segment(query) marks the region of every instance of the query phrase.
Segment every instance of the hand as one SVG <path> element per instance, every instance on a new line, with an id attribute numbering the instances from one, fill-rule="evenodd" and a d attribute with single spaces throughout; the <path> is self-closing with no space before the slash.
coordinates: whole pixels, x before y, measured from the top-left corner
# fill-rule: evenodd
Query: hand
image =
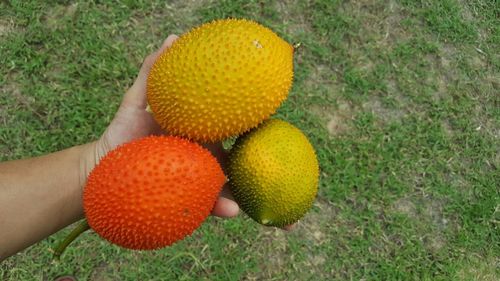
<path id="1" fill-rule="evenodd" d="M 169 48 L 178 37 L 175 35 L 170 35 L 163 43 L 160 49 L 146 57 L 135 81 L 131 88 L 127 91 L 120 106 L 111 123 L 97 142 L 93 144 L 92 154 L 89 158 L 85 159 L 81 170 L 81 182 L 83 183 L 90 172 L 102 157 L 119 145 L 139 138 L 154 134 L 165 134 L 156 122 L 150 113 L 146 111 L 147 104 L 146 89 L 147 76 L 155 60 L 165 49 Z M 238 204 L 234 201 L 227 186 L 225 186 L 222 191 L 212 211 L 212 215 L 220 217 L 232 217 L 237 215 L 239 210 Z M 222 148 L 221 144 L 204 145 L 217 157 L 222 166 L 225 162 L 225 152 Z"/>

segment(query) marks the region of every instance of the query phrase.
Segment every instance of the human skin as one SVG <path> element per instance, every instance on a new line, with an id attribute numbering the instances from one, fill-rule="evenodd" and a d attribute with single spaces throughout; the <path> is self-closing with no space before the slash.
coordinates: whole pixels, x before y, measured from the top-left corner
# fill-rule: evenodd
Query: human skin
<path id="1" fill-rule="evenodd" d="M 0 261 L 26 248 L 84 217 L 82 202 L 83 189 L 88 175 L 105 154 L 119 145 L 145 136 L 165 134 L 147 110 L 146 86 L 147 76 L 156 58 L 179 37 L 171 34 L 163 43 L 160 49 L 146 57 L 135 81 L 128 91 L 124 95 L 122 102 L 112 121 L 99 140 L 38 157 L 4 162 L 0 164 Z M 225 185 L 212 211 L 212 215 L 220 217 L 235 217 L 239 211 L 238 205 L 233 200 L 229 189 Z M 226 163 L 226 153 L 220 144 L 204 144 L 224 167 Z M 293 229 L 292 225 L 283 228 L 287 230 Z"/>
<path id="2" fill-rule="evenodd" d="M 82 193 L 88 174 L 105 154 L 119 145 L 152 134 L 165 134 L 154 121 L 150 113 L 146 111 L 146 85 L 147 75 L 157 56 L 172 44 L 178 36 L 171 35 L 164 42 L 160 49 L 146 58 L 134 83 L 124 96 L 121 104 L 112 121 L 103 134 L 98 140 L 39 157 L 4 162 L 0 164 L 0 261 L 47 237 L 65 227 L 83 218 Z M 232 199 L 226 186 L 212 209 L 212 215 L 223 217 L 232 217 L 237 215 L 239 210 L 238 206 Z M 220 144 L 206 145 L 221 162 L 225 162 L 225 154 Z"/>

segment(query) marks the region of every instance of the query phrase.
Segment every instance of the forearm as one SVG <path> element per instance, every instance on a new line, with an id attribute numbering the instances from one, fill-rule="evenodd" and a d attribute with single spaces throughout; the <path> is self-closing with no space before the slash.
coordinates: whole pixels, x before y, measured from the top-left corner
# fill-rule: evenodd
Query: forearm
<path id="1" fill-rule="evenodd" d="M 82 200 L 82 192 L 87 173 L 96 161 L 96 146 L 94 142 L 88 144 L 74 147 L 58 152 L 35 158 L 0 163 L 0 261 L 13 254 L 45 238 L 83 217 Z"/>

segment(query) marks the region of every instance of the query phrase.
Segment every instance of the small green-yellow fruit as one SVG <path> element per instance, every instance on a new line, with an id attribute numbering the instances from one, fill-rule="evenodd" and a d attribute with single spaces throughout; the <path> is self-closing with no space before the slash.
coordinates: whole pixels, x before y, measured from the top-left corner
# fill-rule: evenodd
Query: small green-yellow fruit
<path id="1" fill-rule="evenodd" d="M 288 123 L 280 120 L 269 120 L 237 140 L 230 154 L 229 177 L 233 195 L 244 212 L 261 224 L 280 227 L 294 223 L 300 219 L 311 207 L 317 193 L 319 168 L 314 149 L 306 137 L 300 130 Z"/>
<path id="2" fill-rule="evenodd" d="M 271 115 L 287 97 L 293 79 L 293 47 L 267 28 L 253 21 L 238 19 L 223 19 L 204 24 L 184 34 L 156 60 L 149 74 L 147 82 L 147 99 L 154 117 L 161 127 L 170 133 L 201 142 L 212 142 L 219 141 L 228 137 L 238 135 L 256 126 Z"/>

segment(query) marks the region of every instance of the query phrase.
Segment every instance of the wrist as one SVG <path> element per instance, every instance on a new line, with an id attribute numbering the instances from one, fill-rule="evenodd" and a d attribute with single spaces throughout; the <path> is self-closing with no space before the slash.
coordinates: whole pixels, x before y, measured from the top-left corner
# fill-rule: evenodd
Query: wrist
<path id="1" fill-rule="evenodd" d="M 100 140 L 92 142 L 80 146 L 79 169 L 79 185 L 82 190 L 86 184 L 87 178 L 90 173 L 98 163 L 100 159 L 102 154 L 99 144 Z"/>

